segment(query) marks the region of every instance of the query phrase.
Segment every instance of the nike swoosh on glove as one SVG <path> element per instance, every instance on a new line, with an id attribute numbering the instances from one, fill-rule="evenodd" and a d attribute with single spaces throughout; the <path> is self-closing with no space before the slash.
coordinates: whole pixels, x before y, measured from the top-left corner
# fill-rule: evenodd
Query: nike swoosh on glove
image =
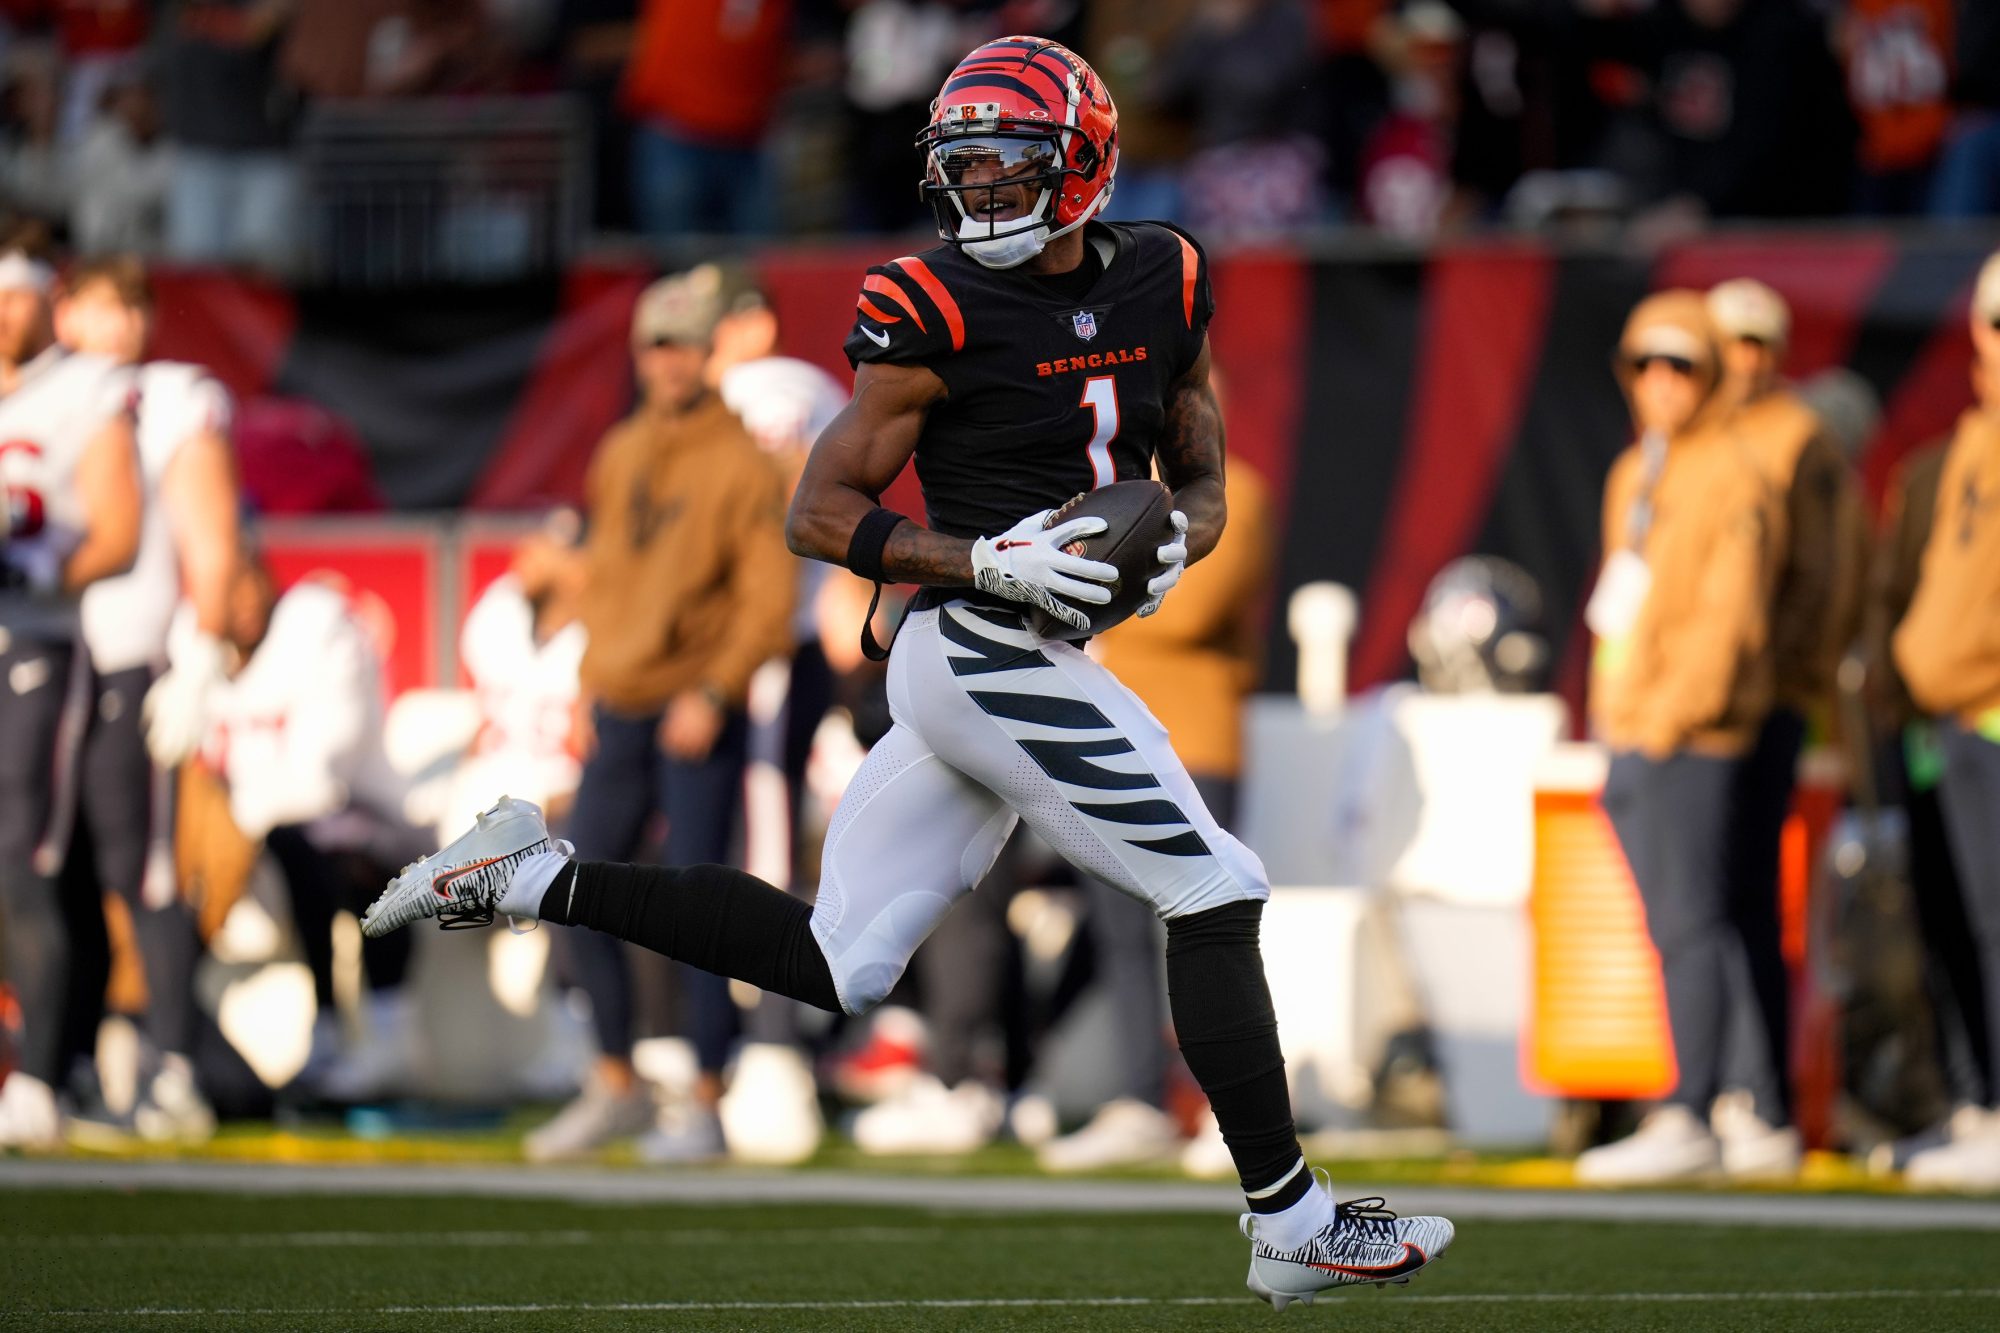
<path id="1" fill-rule="evenodd" d="M 1057 594 L 1091 605 L 1104 605 L 1113 598 L 1108 583 L 1120 577 L 1116 566 L 1068 554 L 1063 548 L 1069 543 L 1106 531 L 1106 520 L 1095 516 L 1075 518 L 1050 529 L 1043 526 L 1054 510 L 1044 510 L 1025 518 L 999 537 L 976 539 L 971 554 L 976 588 L 1018 602 L 1034 605 L 1079 631 L 1089 631 L 1090 623 L 1086 613 L 1058 599 Z"/>
<path id="2" fill-rule="evenodd" d="M 1166 568 L 1148 582 L 1149 599 L 1138 609 L 1137 615 L 1142 618 L 1151 616 L 1158 611 L 1166 595 L 1180 580 L 1185 569 L 1188 552 L 1184 539 L 1190 525 L 1184 513 L 1176 509 L 1170 514 L 1176 537 L 1173 541 L 1158 548 L 1157 557 Z"/>
<path id="3" fill-rule="evenodd" d="M 220 640 L 208 634 L 197 634 L 177 652 L 172 666 L 149 688 L 143 706 L 147 746 L 155 761 L 165 770 L 177 766 L 197 750 L 208 726 L 211 695 L 222 685 L 226 675 L 225 650 Z"/>

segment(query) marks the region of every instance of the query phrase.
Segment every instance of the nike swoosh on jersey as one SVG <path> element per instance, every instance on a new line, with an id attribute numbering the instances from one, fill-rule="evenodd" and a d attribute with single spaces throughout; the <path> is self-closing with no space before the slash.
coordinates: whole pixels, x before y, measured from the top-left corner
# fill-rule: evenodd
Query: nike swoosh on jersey
<path id="1" fill-rule="evenodd" d="M 887 332 L 879 332 L 862 325 L 859 330 L 872 341 L 882 348 L 887 348 L 890 340 Z"/>
<path id="2" fill-rule="evenodd" d="M 1413 1272 L 1425 1265 L 1429 1260 L 1422 1250 L 1408 1242 L 1403 1242 L 1403 1258 L 1391 1264 L 1363 1266 L 1333 1264 L 1307 1261 L 1306 1266 L 1334 1273 L 1372 1280 L 1385 1280 Z"/>

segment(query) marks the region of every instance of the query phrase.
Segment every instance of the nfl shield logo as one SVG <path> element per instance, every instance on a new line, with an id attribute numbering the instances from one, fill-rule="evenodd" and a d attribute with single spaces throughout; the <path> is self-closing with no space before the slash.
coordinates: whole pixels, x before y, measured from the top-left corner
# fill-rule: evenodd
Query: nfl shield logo
<path id="1" fill-rule="evenodd" d="M 1094 312 L 1088 311 L 1083 311 L 1073 314 L 1073 324 L 1074 330 L 1079 339 L 1087 341 L 1093 339 L 1098 332 Z"/>

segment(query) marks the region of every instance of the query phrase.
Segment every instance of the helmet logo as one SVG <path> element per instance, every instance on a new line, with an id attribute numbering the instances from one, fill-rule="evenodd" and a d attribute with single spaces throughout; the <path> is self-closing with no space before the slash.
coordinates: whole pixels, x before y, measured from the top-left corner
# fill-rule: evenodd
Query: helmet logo
<path id="1" fill-rule="evenodd" d="M 1076 335 L 1080 340 L 1087 341 L 1094 339 L 1098 331 L 1094 311 L 1078 311 L 1073 316 L 1073 328 Z"/>

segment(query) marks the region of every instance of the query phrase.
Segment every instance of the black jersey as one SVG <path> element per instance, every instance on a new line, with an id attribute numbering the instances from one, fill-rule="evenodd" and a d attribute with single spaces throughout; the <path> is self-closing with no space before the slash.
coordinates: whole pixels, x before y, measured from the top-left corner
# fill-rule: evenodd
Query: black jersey
<path id="1" fill-rule="evenodd" d="M 997 535 L 1032 513 L 1061 505 L 1079 493 L 1116 481 L 1148 477 L 1165 418 L 1169 387 L 1197 361 L 1213 309 L 1205 256 L 1192 240 L 1166 224 L 1091 224 L 1085 238 L 1112 244 L 1103 272 L 1078 301 L 1019 271 L 991 271 L 947 244 L 870 269 L 859 297 L 857 322 L 843 345 L 849 361 L 924 365 L 943 380 L 949 396 L 932 406 L 916 444 L 915 463 L 932 529 L 963 538 Z"/>

